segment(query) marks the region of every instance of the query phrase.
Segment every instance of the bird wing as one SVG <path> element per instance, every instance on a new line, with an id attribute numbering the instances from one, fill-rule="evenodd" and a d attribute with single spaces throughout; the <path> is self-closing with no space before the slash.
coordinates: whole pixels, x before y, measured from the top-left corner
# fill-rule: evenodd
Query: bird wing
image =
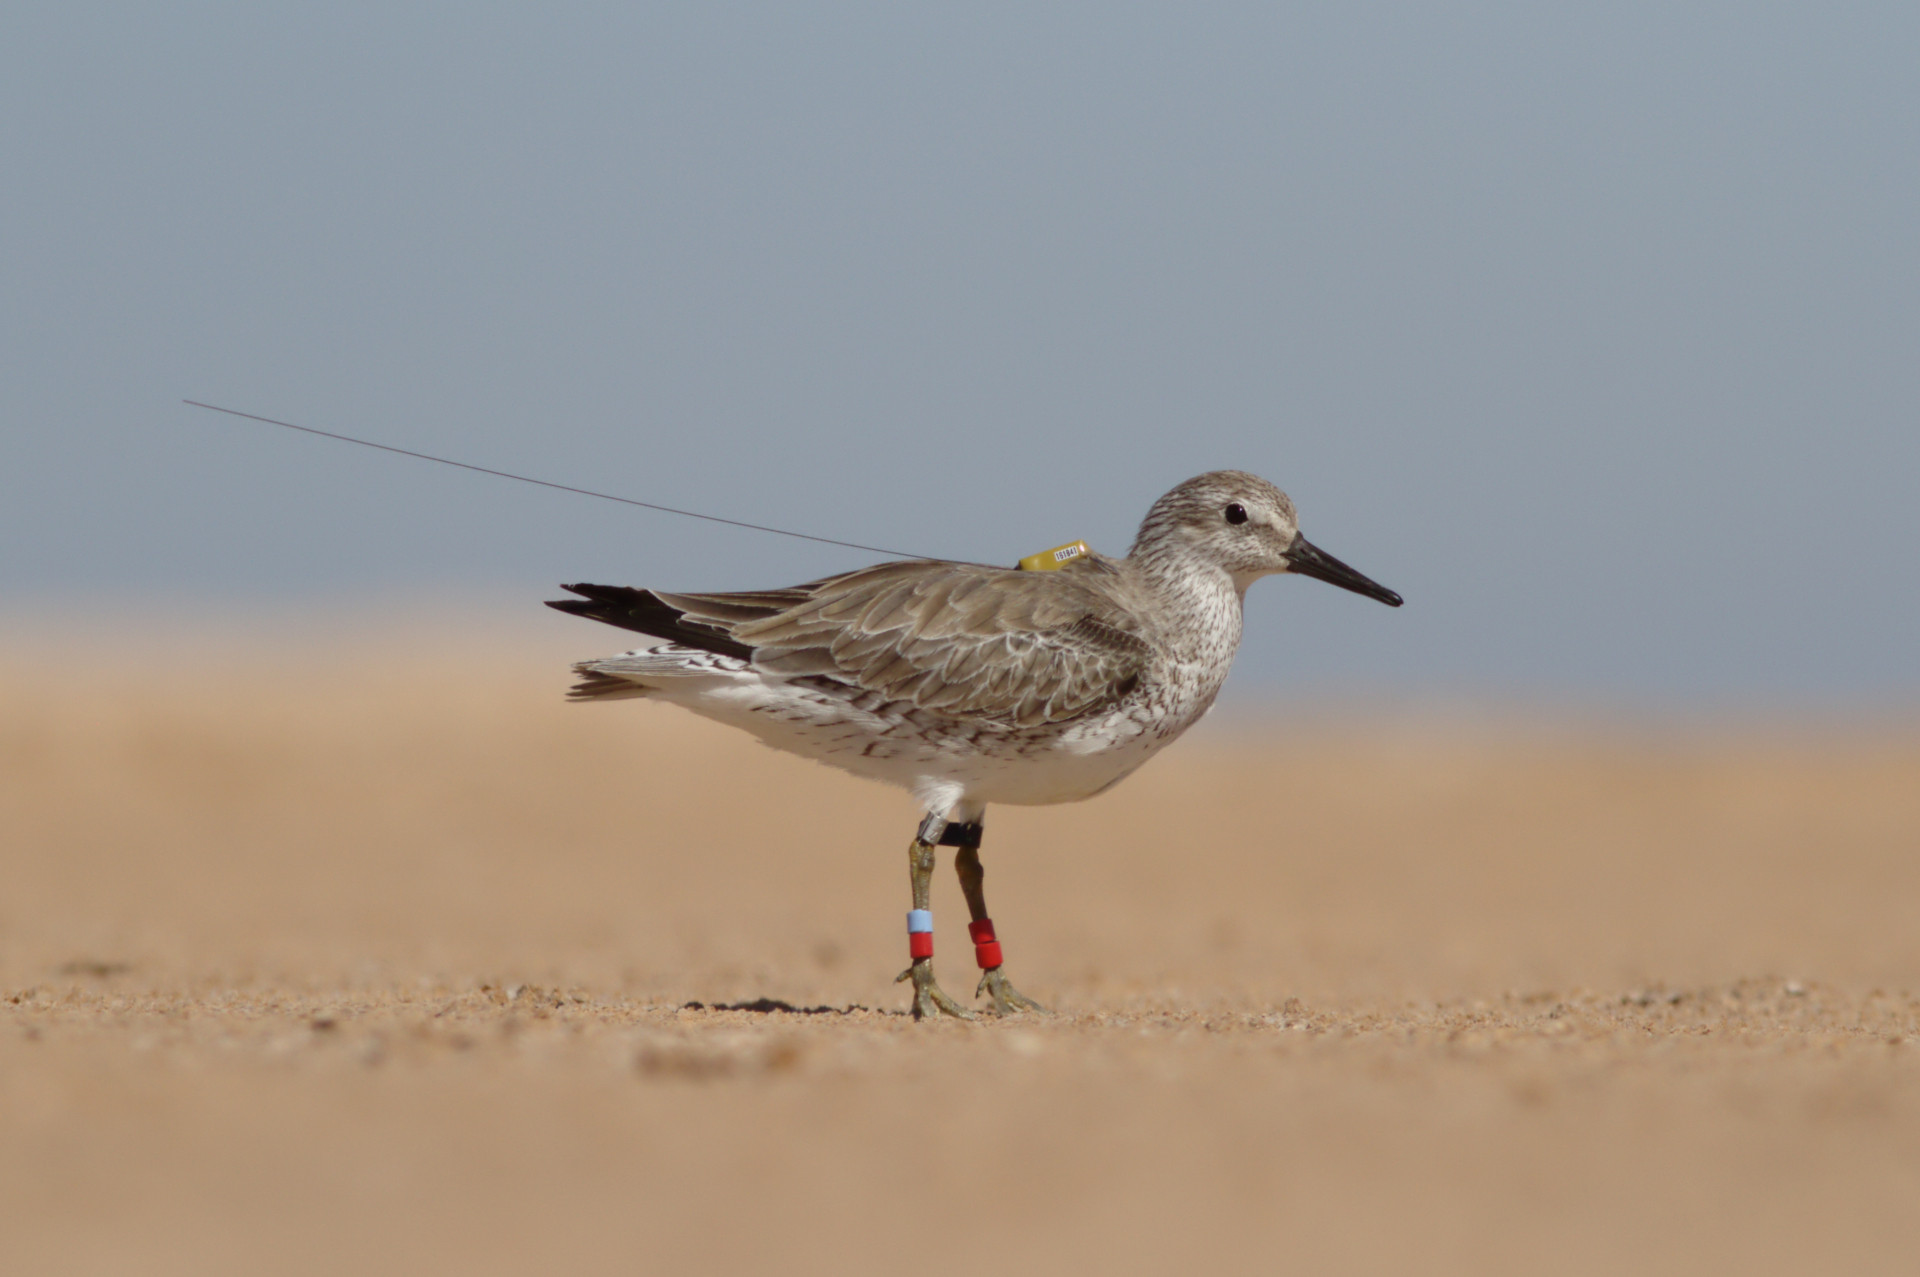
<path id="1" fill-rule="evenodd" d="M 585 597 L 553 606 L 683 643 L 750 659 L 757 668 L 793 677 L 823 677 L 948 717 L 1026 728 L 1075 720 L 1127 695 L 1143 675 L 1153 652 L 1127 612 L 1098 584 L 1114 570 L 1104 562 L 1039 574 L 966 564 L 913 561 L 882 564 L 786 590 L 739 593 L 678 593 L 580 585 L 565 587 Z"/>

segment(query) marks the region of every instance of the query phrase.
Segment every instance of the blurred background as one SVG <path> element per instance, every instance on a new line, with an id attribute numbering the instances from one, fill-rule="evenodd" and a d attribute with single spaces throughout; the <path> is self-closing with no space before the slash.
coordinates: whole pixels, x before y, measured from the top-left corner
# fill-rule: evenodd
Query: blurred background
<path id="1" fill-rule="evenodd" d="M 1247 467 L 1290 490 L 1315 541 L 1408 596 L 1401 613 L 1304 581 L 1256 587 L 1236 685 L 1244 696 L 1478 699 L 1668 710 L 1856 710 L 1914 702 L 1920 634 L 1910 522 L 1920 458 L 1920 8 L 1725 4 L 1571 6 L 1377 4 L 815 6 L 12 5 L 0 28 L 0 624 L 102 623 L 126 640 L 176 619 L 395 618 L 450 607 L 479 624 L 546 626 L 585 656 L 608 642 L 537 606 L 561 579 L 747 589 L 844 570 L 872 556 L 666 517 L 371 453 L 181 406 L 188 397 L 638 498 L 933 555 L 1003 562 L 1077 536 L 1119 553 L 1154 496 L 1205 468 Z"/>
<path id="2" fill-rule="evenodd" d="M 0 6 L 0 1273 L 634 1272 L 897 1271 L 1080 1272 L 1461 1272 L 1907 1272 L 1920 1248 L 1919 618 L 1912 530 L 1920 416 L 1920 6 L 1735 4 L 708 4 L 60 4 Z M 913 803 L 667 708 L 566 706 L 567 660 L 619 650 L 628 638 L 539 606 L 565 580 L 719 589 L 782 585 L 871 562 L 873 554 L 669 517 L 355 448 L 182 405 L 187 398 L 634 498 L 910 552 L 1004 563 L 1077 537 L 1122 553 L 1152 499 L 1195 472 L 1239 466 L 1288 488 L 1314 541 L 1407 597 L 1398 612 L 1309 580 L 1258 584 L 1225 719 L 1095 804 L 994 811 L 986 861 L 1016 983 L 1063 1013 L 1050 1021 L 913 1026 L 896 974 Z M 973 990 L 954 878 L 936 875 L 944 982 Z"/>

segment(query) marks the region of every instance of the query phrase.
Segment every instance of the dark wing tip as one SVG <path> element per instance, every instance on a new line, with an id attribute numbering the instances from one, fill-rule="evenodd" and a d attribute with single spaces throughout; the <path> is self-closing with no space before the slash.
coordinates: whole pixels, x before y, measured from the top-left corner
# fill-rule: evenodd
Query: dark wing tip
<path id="1" fill-rule="evenodd" d="M 547 601 L 548 606 L 567 613 L 723 655 L 752 659 L 753 648 L 732 638 L 728 630 L 712 624 L 686 620 L 684 609 L 669 605 L 651 591 L 630 587 L 575 583 L 561 586 L 581 599 Z"/>
<path id="2" fill-rule="evenodd" d="M 635 595 L 651 596 L 646 592 L 623 587 L 602 586 L 589 583 L 564 583 L 559 587 L 582 597 L 574 599 L 545 600 L 547 606 L 571 614 L 602 620 L 618 625 L 619 621 L 609 618 L 608 611 L 619 608 L 620 604 L 633 602 Z"/>

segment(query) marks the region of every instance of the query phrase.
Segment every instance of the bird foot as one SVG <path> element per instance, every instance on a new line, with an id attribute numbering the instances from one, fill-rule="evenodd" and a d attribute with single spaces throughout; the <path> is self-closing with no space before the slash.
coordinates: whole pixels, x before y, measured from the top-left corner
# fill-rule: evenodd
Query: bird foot
<path id="1" fill-rule="evenodd" d="M 993 1013 L 998 1016 L 1005 1016 L 1021 1012 L 1030 1012 L 1043 1015 L 1052 1015 L 1050 1010 L 1018 991 L 1004 975 L 1001 967 L 997 966 L 984 970 L 975 994 L 976 998 L 985 993 L 991 996 Z"/>
<path id="2" fill-rule="evenodd" d="M 911 979 L 914 986 L 914 999 L 912 1014 L 917 1021 L 941 1014 L 967 1020 L 975 1019 L 973 1012 L 961 1006 L 939 987 L 934 977 L 931 958 L 916 960 L 896 978 L 896 984 Z"/>

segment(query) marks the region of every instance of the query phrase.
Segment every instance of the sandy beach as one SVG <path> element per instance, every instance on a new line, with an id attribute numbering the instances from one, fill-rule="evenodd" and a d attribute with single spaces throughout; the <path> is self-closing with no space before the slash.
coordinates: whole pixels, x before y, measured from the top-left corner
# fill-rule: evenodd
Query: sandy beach
<path id="1" fill-rule="evenodd" d="M 1074 807 L 992 810 L 983 860 L 1010 975 L 1057 1016 L 918 1025 L 903 1014 L 909 798 L 776 753 L 666 706 L 563 704 L 564 664 L 496 641 L 446 657 L 404 639 L 283 650 L 242 637 L 190 661 L 36 639 L 0 649 L 0 1269 L 25 1274 L 272 1272 L 1907 1272 L 1920 1244 L 1920 727 L 1746 723 L 1657 730 L 1516 716 L 1465 721 L 1317 711 L 1288 724 L 1243 714 L 1203 728 L 1110 795 Z M 945 862 L 935 886 L 939 973 L 957 996 L 975 983 L 959 891 Z"/>

